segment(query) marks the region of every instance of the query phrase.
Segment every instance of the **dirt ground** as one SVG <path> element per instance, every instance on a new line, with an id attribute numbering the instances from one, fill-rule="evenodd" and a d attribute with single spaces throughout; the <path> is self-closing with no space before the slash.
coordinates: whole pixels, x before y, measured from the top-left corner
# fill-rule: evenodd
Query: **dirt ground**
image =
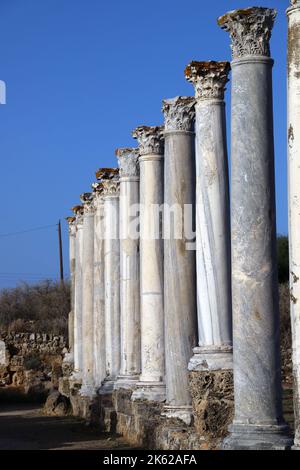
<path id="1" fill-rule="evenodd" d="M 23 404 L 0 405 L 0 450 L 36 450 L 40 449 L 45 450 L 92 450 L 129 449 L 131 448 L 122 438 L 99 432 L 95 429 L 86 426 L 82 420 L 71 417 L 48 417 L 43 415 L 39 405 Z"/>

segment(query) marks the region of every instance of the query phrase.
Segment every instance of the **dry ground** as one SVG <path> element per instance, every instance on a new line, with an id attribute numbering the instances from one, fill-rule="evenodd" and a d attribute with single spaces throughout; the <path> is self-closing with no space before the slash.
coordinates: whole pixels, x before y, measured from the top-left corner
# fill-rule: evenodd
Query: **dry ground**
<path id="1" fill-rule="evenodd" d="M 41 409 L 38 405 L 22 404 L 0 405 L 0 450 L 23 450 L 25 449 L 36 450 L 40 449 L 45 450 L 96 450 L 127 449 L 131 448 L 122 438 L 101 433 L 96 430 L 86 426 L 82 420 L 71 417 L 48 417 L 43 415 Z"/>

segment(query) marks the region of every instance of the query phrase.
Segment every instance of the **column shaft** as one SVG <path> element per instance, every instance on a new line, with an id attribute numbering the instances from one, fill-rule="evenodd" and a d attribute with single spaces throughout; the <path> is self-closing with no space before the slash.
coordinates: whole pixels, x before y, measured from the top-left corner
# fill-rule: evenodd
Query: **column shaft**
<path id="1" fill-rule="evenodd" d="M 186 69 L 187 79 L 195 85 L 196 105 L 196 258 L 197 270 L 197 301 L 199 341 L 199 347 L 194 349 L 194 355 L 189 364 L 189 369 L 199 371 L 211 370 L 232 369 L 231 279 L 229 194 L 224 93 L 230 66 L 228 62 L 192 62 Z"/>
<path id="2" fill-rule="evenodd" d="M 154 401 L 163 401 L 165 397 L 164 377 L 165 373 L 164 354 L 164 321 L 163 298 L 163 242 L 161 238 L 161 216 L 158 210 L 163 202 L 163 162 L 162 127 L 139 127 L 133 132 L 133 136 L 138 139 L 140 146 L 140 156 L 139 160 L 140 170 L 140 274 L 141 282 L 140 286 L 141 304 L 141 373 L 136 390 L 133 394 L 132 399 L 144 399 Z"/>
<path id="3" fill-rule="evenodd" d="M 230 436 L 224 442 L 225 448 L 259 449 L 286 448 L 290 443 L 282 416 L 280 371 L 278 290 L 277 282 L 274 166 L 273 124 L 272 107 L 272 60 L 269 56 L 269 40 L 275 16 L 275 11 L 258 7 L 229 13 L 219 20 L 220 25 L 231 32 L 233 40 L 232 87 L 231 163 L 232 167 L 231 200 L 233 328 L 234 347 L 233 352 L 234 372 L 235 414 Z"/>
<path id="4" fill-rule="evenodd" d="M 75 284 L 74 307 L 74 372 L 72 375 L 75 380 L 82 380 L 82 370 L 83 364 L 82 353 L 82 266 L 83 244 L 83 218 L 82 214 L 77 214 L 76 217 L 76 261 Z"/>
<path id="5" fill-rule="evenodd" d="M 103 195 L 104 199 L 104 219 L 105 227 L 104 250 L 105 276 L 105 326 L 106 348 L 106 378 L 104 384 L 105 391 L 110 391 L 114 388 L 115 382 L 120 371 L 120 253 L 119 230 L 119 183 L 117 179 L 103 182 L 104 191 Z"/>
<path id="6" fill-rule="evenodd" d="M 170 417 L 180 418 L 189 424 L 191 420 L 191 397 L 189 389 L 188 363 L 192 353 L 192 349 L 197 343 L 196 292 L 196 273 L 194 241 L 195 219 L 195 155 L 194 110 L 195 100 L 190 97 L 178 97 L 163 102 L 163 110 L 165 118 L 164 195 L 164 299 L 165 321 L 165 351 L 166 373 L 166 405 L 164 409 L 164 414 Z M 187 228 L 190 233 L 186 233 Z"/>
<path id="7" fill-rule="evenodd" d="M 300 65 L 299 61 L 300 47 L 300 1 L 294 0 L 291 7 L 287 10 L 288 22 L 288 130 L 288 155 L 289 227 L 290 284 L 291 302 L 290 306 L 292 327 L 293 353 L 294 395 L 295 427 L 295 448 L 300 449 L 300 325 L 299 321 L 300 315 L 300 305 L 299 301 L 300 297 L 300 238 L 299 234 L 300 220 Z"/>
<path id="8" fill-rule="evenodd" d="M 83 360 L 83 377 L 80 394 L 85 397 L 92 397 L 95 391 L 94 376 L 94 333 L 93 310 L 94 301 L 93 297 L 94 289 L 94 209 L 92 206 L 90 193 L 86 193 L 81 197 L 84 204 L 83 233 L 83 250 L 82 273 L 82 284 L 83 288 L 82 301 L 83 320 L 82 325 Z"/>
<path id="9" fill-rule="evenodd" d="M 101 188 L 96 187 L 94 195 L 95 212 L 94 219 L 94 307 L 93 305 L 94 315 L 94 371 L 95 383 L 96 389 L 100 387 L 106 375 L 106 365 L 105 330 L 104 284 L 104 214 L 103 201 L 101 192 Z"/>
<path id="10" fill-rule="evenodd" d="M 136 212 L 139 202 L 139 184 L 138 167 L 137 163 L 138 155 L 135 149 L 118 149 L 117 153 L 120 169 L 120 200 L 119 204 L 120 216 L 120 290 L 121 334 L 121 363 L 120 374 L 116 386 L 119 388 L 130 388 L 135 385 L 140 373 L 141 363 L 140 352 L 141 348 L 140 343 L 140 284 L 139 261 L 139 249 L 138 222 L 134 225 L 134 220 L 136 216 Z"/>

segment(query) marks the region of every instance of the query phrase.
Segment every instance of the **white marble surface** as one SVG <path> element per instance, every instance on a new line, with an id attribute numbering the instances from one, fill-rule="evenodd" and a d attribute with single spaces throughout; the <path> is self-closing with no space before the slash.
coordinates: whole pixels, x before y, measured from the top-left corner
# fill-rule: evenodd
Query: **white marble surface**
<path id="1" fill-rule="evenodd" d="M 176 417 L 190 424 L 192 411 L 188 375 L 188 363 L 192 353 L 192 349 L 197 343 L 196 283 L 195 251 L 187 249 L 187 243 L 192 242 L 185 235 L 183 230 L 182 217 L 186 223 L 184 209 L 185 205 L 191 205 L 191 214 L 195 213 L 195 156 L 194 113 L 194 99 L 190 97 L 177 97 L 173 100 L 164 100 L 165 128 L 164 181 L 164 202 L 169 208 L 176 204 L 180 209 L 180 219 L 175 221 L 175 233 L 171 232 L 169 237 L 165 233 L 164 246 L 164 299 L 165 333 L 166 385 L 166 406 L 163 413 L 170 417 Z M 191 228 L 195 230 L 195 222 Z M 176 226 L 180 224 L 180 231 Z"/>
<path id="2" fill-rule="evenodd" d="M 140 280 L 139 257 L 139 238 L 134 236 L 131 229 L 132 218 L 135 212 L 134 205 L 139 204 L 139 189 L 138 154 L 136 149 L 125 149 L 124 151 L 119 149 L 118 157 L 120 169 L 120 198 L 119 202 L 120 220 L 120 285 L 121 329 L 121 365 L 116 387 L 123 388 L 130 388 L 135 385 L 140 373 L 141 367 L 140 324 Z"/>
<path id="3" fill-rule="evenodd" d="M 157 206 L 163 204 L 163 141 L 160 127 L 147 128 L 141 127 L 137 139 L 142 139 L 145 145 L 145 150 L 139 159 L 140 169 L 140 267 L 141 325 L 141 374 L 137 385 L 137 389 L 133 394 L 132 399 L 143 399 L 161 401 L 165 400 L 165 387 L 164 380 L 165 372 L 164 337 L 163 281 L 163 242 L 159 228 L 161 221 L 157 220 L 158 234 L 154 233 L 153 229 Z"/>
<path id="4" fill-rule="evenodd" d="M 82 310 L 83 314 L 82 323 L 83 362 L 83 369 L 82 386 L 80 392 L 82 396 L 90 397 L 95 393 L 94 372 L 94 328 L 93 313 L 94 273 L 94 209 L 91 208 L 91 204 L 84 204 L 83 229 L 83 249 L 82 272 Z"/>
<path id="5" fill-rule="evenodd" d="M 103 183 L 104 189 L 104 220 L 105 228 L 104 251 L 105 275 L 105 327 L 106 349 L 106 382 L 111 382 L 112 389 L 120 370 L 120 253 L 119 230 L 119 181 L 109 181 Z"/>
<path id="6" fill-rule="evenodd" d="M 94 375 L 95 385 L 97 389 L 100 387 L 106 375 L 106 365 L 105 330 L 105 311 L 104 280 L 104 212 L 103 201 L 101 192 L 96 191 L 94 198 L 95 211 L 94 220 L 94 305 L 93 309 L 94 321 Z"/>
<path id="7" fill-rule="evenodd" d="M 295 6 L 288 10 L 288 65 L 288 143 L 287 149 L 288 153 L 289 207 L 289 238 L 290 270 L 291 313 L 293 344 L 293 358 L 294 386 L 295 430 L 295 446 L 300 447 L 300 321 L 300 238 L 299 234 L 300 220 L 300 65 L 299 61 L 300 47 L 300 4 L 294 1 Z"/>
<path id="8" fill-rule="evenodd" d="M 74 370 L 73 377 L 81 381 L 82 377 L 82 309 L 82 266 L 83 244 L 82 236 L 83 234 L 83 222 L 82 215 L 76 215 L 76 260 L 75 283 L 74 308 Z"/>

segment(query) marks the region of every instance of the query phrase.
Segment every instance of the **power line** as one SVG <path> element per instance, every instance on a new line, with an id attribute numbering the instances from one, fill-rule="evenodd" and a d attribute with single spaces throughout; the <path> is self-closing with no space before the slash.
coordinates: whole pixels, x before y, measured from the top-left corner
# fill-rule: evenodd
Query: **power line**
<path id="1" fill-rule="evenodd" d="M 16 232 L 7 233 L 3 234 L 0 234 L 0 238 L 12 236 L 22 234 L 31 232 L 36 231 L 42 230 L 50 228 L 57 227 L 57 224 L 53 224 L 51 225 L 43 226 L 30 229 L 20 231 Z"/>

